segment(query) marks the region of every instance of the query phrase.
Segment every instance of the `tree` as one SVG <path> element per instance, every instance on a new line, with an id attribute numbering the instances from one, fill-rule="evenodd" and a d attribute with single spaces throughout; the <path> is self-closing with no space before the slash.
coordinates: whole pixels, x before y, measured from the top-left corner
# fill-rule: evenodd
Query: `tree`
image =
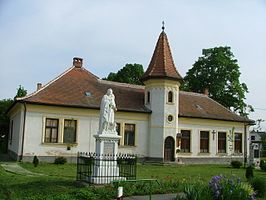
<path id="1" fill-rule="evenodd" d="M 0 100 L 0 153 L 6 153 L 7 151 L 8 141 L 9 123 L 9 119 L 7 115 L 6 114 L 7 109 L 12 105 L 14 101 L 11 99 L 4 99 Z"/>
<path id="2" fill-rule="evenodd" d="M 121 69 L 116 73 L 111 72 L 107 77 L 108 78 L 102 78 L 105 80 L 127 83 L 132 84 L 142 85 L 142 84 L 141 80 L 140 80 L 144 73 L 143 66 L 140 64 L 136 64 L 136 63 L 134 64 L 127 64 Z"/>
<path id="3" fill-rule="evenodd" d="M 210 97 L 218 102 L 227 108 L 232 110 L 238 113 L 243 116 L 247 116 L 248 112 L 252 112 L 253 110 L 252 106 L 248 105 L 244 102 L 245 98 L 245 93 L 247 93 L 248 89 L 246 84 L 239 81 L 240 75 L 239 66 L 236 59 L 235 59 L 230 47 L 224 46 L 226 47 L 218 47 L 207 49 L 203 49 L 202 53 L 203 55 L 194 63 L 193 67 L 189 70 L 184 78 L 184 82 L 181 88 L 186 91 L 191 91 L 199 93 L 202 93 L 207 90 Z"/>
<path id="4" fill-rule="evenodd" d="M 17 88 L 17 93 L 15 97 L 15 98 L 19 97 L 23 97 L 27 95 L 27 90 L 25 90 L 23 86 L 19 85 L 19 88 Z"/>

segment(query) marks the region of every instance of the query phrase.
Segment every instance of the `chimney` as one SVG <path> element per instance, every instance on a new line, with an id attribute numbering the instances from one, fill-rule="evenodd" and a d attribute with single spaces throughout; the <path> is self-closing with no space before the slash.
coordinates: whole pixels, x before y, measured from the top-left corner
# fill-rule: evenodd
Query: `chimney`
<path id="1" fill-rule="evenodd" d="M 203 94 L 207 96 L 209 96 L 209 89 L 207 88 L 205 88 Z"/>
<path id="2" fill-rule="evenodd" d="M 37 91 L 41 89 L 42 87 L 42 83 L 37 83 Z"/>
<path id="3" fill-rule="evenodd" d="M 82 67 L 83 59 L 78 57 L 74 57 L 73 60 L 73 66 L 78 67 L 76 68 L 81 68 Z"/>

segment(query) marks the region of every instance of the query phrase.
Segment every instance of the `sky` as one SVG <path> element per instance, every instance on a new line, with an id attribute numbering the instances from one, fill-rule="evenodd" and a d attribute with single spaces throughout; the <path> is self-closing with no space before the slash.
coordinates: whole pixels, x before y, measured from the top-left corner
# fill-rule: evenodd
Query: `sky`
<path id="1" fill-rule="evenodd" d="M 250 118 L 254 120 L 261 119 L 266 119 L 266 64 L 265 60 L 266 54 L 266 0 L 164 0 L 145 1 L 141 0 L 104 0 L 100 1 L 86 0 L 0 0 L 0 91 L 0 99 L 13 98 L 20 84 L 30 93 L 35 91 L 37 83 L 45 84 L 72 66 L 72 60 L 75 56 L 83 58 L 84 67 L 100 78 L 106 77 L 110 72 L 116 72 L 127 63 L 135 63 L 142 64 L 145 70 L 149 64 L 156 42 L 161 31 L 162 21 L 165 21 L 165 30 L 167 34 L 176 68 L 183 77 L 187 72 L 202 54 L 202 49 L 220 46 L 230 46 L 233 53 L 239 64 L 241 74 L 240 81 L 247 84 L 249 92 L 246 96 L 246 103 L 251 105 L 255 108 L 255 112 L 250 114 Z M 266 131 L 266 122 L 262 122 L 262 128 Z"/>

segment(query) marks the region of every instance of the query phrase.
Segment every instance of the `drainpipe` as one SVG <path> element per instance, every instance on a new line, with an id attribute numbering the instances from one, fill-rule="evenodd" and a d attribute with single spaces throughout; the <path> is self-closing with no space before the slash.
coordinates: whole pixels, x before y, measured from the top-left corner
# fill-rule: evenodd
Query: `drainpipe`
<path id="1" fill-rule="evenodd" d="M 21 162 L 23 158 L 24 145 L 25 131 L 26 117 L 27 108 L 26 107 L 26 103 L 24 102 L 23 106 L 24 104 L 24 114 L 23 123 L 22 138 L 21 154 L 19 160 L 19 162 Z"/>
<path id="2" fill-rule="evenodd" d="M 244 168 L 246 168 L 247 158 L 247 129 L 246 131 L 247 127 L 247 125 L 248 124 L 244 123 Z"/>

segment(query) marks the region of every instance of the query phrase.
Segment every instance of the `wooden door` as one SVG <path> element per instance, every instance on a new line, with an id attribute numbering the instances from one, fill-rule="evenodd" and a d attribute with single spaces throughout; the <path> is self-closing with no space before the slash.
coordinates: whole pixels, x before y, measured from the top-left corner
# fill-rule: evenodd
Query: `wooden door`
<path id="1" fill-rule="evenodd" d="M 164 147 L 164 161 L 166 162 L 175 161 L 174 156 L 174 140 L 173 138 L 169 136 L 169 138 L 168 136 L 165 140 Z"/>

